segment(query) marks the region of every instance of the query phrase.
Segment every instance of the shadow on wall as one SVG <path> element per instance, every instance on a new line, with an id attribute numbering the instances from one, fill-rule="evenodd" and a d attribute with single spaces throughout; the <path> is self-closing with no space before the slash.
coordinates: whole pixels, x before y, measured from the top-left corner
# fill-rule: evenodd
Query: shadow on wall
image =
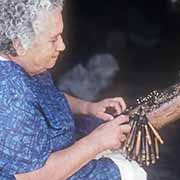
<path id="1" fill-rule="evenodd" d="M 115 58 L 109 54 L 97 54 L 92 57 L 84 67 L 82 64 L 78 64 L 62 76 L 59 81 L 58 84 L 60 90 L 67 92 L 72 95 L 83 99 L 90 100 L 96 100 L 98 97 L 100 92 L 104 89 L 108 87 L 108 86 L 112 81 L 119 68 Z"/>

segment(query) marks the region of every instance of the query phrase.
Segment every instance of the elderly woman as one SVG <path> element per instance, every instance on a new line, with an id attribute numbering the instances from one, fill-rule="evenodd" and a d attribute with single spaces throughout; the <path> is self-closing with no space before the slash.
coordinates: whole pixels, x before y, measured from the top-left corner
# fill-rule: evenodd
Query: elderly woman
<path id="1" fill-rule="evenodd" d="M 110 155 L 96 157 L 97 155 L 106 150 L 111 149 L 118 149 L 121 145 L 130 129 L 129 125 L 123 123 L 128 122 L 128 117 L 124 116 L 120 116 L 114 119 L 111 115 L 105 113 L 106 107 L 111 106 L 115 108 L 118 114 L 125 108 L 125 104 L 122 98 L 117 98 L 107 99 L 99 102 L 93 103 L 77 99 L 59 91 L 54 85 L 48 70 L 54 66 L 60 51 L 64 51 L 65 47 L 62 39 L 63 23 L 61 12 L 63 4 L 61 0 L 1 0 L 0 7 L 0 107 L 0 180 L 63 180 L 67 179 L 72 180 L 115 180 L 126 179 L 124 175 L 130 173 L 123 166 L 121 162 L 128 163 L 125 159 L 118 154 L 113 157 Z M 72 116 L 72 112 L 77 114 L 90 115 L 101 119 L 107 122 L 101 125 L 89 134 L 77 141 L 75 134 L 76 129 Z M 138 165 L 134 163 L 137 171 L 141 172 L 141 177 L 145 178 L 145 173 Z M 137 176 L 132 176 L 130 180 L 141 179 Z M 91 122 L 95 121 L 92 117 Z M 121 161 L 117 160 L 121 158 Z"/>

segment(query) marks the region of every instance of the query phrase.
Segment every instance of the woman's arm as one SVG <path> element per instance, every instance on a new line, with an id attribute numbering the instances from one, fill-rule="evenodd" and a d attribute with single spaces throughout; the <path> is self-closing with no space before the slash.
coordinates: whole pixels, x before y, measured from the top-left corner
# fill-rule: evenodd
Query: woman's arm
<path id="1" fill-rule="evenodd" d="M 38 170 L 29 173 L 21 174 L 15 176 L 17 180 L 65 180 L 77 171 L 83 166 L 90 160 L 94 158 L 100 151 L 101 153 L 101 149 L 98 144 L 94 144 L 90 142 L 90 138 L 86 137 L 75 143 L 75 144 L 68 148 L 64 150 L 58 151 L 51 154 L 45 165 L 45 166 Z"/>
<path id="2" fill-rule="evenodd" d="M 19 180 L 64 180 L 72 175 L 86 164 L 91 160 L 98 154 L 103 151 L 109 149 L 115 149 L 120 147 L 122 142 L 125 140 L 125 136 L 130 130 L 130 126 L 122 124 L 127 122 L 128 118 L 124 116 L 120 116 L 113 121 L 108 122 L 102 125 L 95 130 L 90 134 L 84 138 L 80 140 L 70 147 L 63 150 L 52 153 L 48 159 L 45 165 L 41 169 L 31 172 L 23 174 L 15 175 L 16 179 Z"/>
<path id="3" fill-rule="evenodd" d="M 126 109 L 126 105 L 122 97 L 118 97 L 110 98 L 105 99 L 98 102 L 91 102 L 79 99 L 71 96 L 67 94 L 65 94 L 66 97 L 70 106 L 72 112 L 76 114 L 89 115 L 107 121 L 105 120 L 110 120 L 114 119 L 114 117 L 106 112 L 107 107 L 113 107 L 115 110 L 115 114 L 119 114 Z"/>
<path id="4" fill-rule="evenodd" d="M 88 108 L 91 103 L 91 102 L 80 99 L 77 98 L 69 95 L 65 93 L 65 95 L 67 99 L 70 106 L 72 112 L 75 114 L 89 115 Z"/>

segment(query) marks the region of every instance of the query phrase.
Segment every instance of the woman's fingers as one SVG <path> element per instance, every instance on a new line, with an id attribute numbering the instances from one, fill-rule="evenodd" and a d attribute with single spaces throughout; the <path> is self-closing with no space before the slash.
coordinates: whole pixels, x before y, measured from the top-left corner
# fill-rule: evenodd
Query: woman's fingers
<path id="1" fill-rule="evenodd" d="M 114 120 L 114 123 L 118 124 L 119 127 L 120 125 L 120 130 L 122 134 L 128 134 L 130 132 L 131 128 L 132 127 L 128 124 L 129 120 L 129 117 L 124 115 L 122 115 L 118 117 Z"/>
<path id="2" fill-rule="evenodd" d="M 122 125 L 122 124 L 130 122 L 129 121 L 129 117 L 124 115 L 121 115 L 119 116 L 113 120 L 113 122 L 119 124 L 117 125 Z"/>
<path id="3" fill-rule="evenodd" d="M 109 121 L 114 119 L 115 118 L 111 115 L 107 113 L 102 112 L 100 113 L 99 113 L 98 117 L 104 120 L 105 121 Z"/>
<path id="4" fill-rule="evenodd" d="M 122 99 L 124 98 L 119 97 L 117 97 L 115 98 L 106 99 L 104 102 L 104 105 L 105 111 L 107 107 L 113 107 L 115 110 L 115 112 L 116 110 L 115 115 L 121 114 L 120 113 L 126 109 L 126 104 L 124 100 Z"/>
<path id="5" fill-rule="evenodd" d="M 123 134 L 120 138 L 120 142 L 124 142 L 125 141 L 127 137 L 124 135 Z"/>
<path id="6" fill-rule="evenodd" d="M 120 127 L 123 134 L 128 134 L 130 132 L 131 128 L 131 126 L 127 124 L 123 125 L 120 126 Z"/>
<path id="7" fill-rule="evenodd" d="M 120 105 L 122 109 L 123 112 L 126 108 L 126 104 L 123 98 L 121 97 L 116 97 L 114 98 L 113 99 L 113 100 L 118 102 Z"/>
<path id="8" fill-rule="evenodd" d="M 108 105 L 109 107 L 113 107 L 115 109 L 116 113 L 114 114 L 119 114 L 123 111 L 122 107 L 119 103 L 119 102 L 111 100 L 112 101 L 109 101 Z"/>

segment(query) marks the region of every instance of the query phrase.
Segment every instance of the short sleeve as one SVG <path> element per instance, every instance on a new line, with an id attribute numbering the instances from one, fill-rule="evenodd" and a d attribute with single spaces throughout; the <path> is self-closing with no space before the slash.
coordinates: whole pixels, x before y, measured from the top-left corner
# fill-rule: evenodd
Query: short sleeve
<path id="1" fill-rule="evenodd" d="M 0 89 L 0 172 L 6 176 L 12 177 L 13 180 L 13 175 L 20 173 L 24 173 L 32 171 L 42 167 L 48 159 L 50 152 L 50 140 L 48 134 L 48 128 L 45 121 L 42 116 L 39 112 L 36 103 L 32 94 L 24 87 L 15 87 L 11 84 L 7 83 L 4 87 Z M 18 91 L 18 88 L 22 90 Z"/>

